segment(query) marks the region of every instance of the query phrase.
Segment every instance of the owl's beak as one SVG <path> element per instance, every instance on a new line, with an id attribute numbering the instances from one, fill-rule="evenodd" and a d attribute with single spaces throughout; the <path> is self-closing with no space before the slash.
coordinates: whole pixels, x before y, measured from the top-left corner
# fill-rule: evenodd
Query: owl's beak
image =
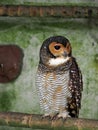
<path id="1" fill-rule="evenodd" d="M 64 51 L 63 56 L 66 57 L 69 55 L 65 52 L 67 51 Z"/>

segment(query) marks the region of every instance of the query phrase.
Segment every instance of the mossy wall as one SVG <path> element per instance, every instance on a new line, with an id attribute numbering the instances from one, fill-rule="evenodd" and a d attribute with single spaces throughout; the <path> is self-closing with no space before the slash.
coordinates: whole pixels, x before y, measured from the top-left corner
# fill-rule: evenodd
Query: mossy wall
<path id="1" fill-rule="evenodd" d="M 21 4 L 25 5 L 23 4 L 28 5 L 76 5 L 91 6 L 98 6 L 98 1 L 96 0 L 59 0 L 61 1 L 57 0 L 0 0 L 0 4 Z"/>
<path id="2" fill-rule="evenodd" d="M 73 50 L 73 56 L 75 56 L 79 65 L 83 75 L 83 79 L 84 87 L 82 95 L 82 104 L 80 112 L 80 116 L 81 118 L 85 118 L 98 119 L 98 22 L 96 21 L 91 22 L 90 23 L 88 19 L 75 19 L 53 18 L 29 18 L 4 17 L 0 17 L 0 45 L 13 44 L 20 46 L 22 49 L 24 54 L 23 65 L 22 71 L 20 76 L 14 81 L 6 84 L 1 84 L 0 82 L 0 111 L 11 111 L 29 113 L 40 113 L 39 101 L 36 88 L 35 81 L 35 77 L 38 63 L 39 59 L 39 50 L 42 43 L 45 39 L 51 36 L 56 35 L 61 35 L 66 37 L 70 40 Z M 10 0 L 6 1 L 2 0 L 4 1 L 0 1 L 1 4 L 24 4 L 28 1 L 25 0 L 18 1 L 12 1 Z M 92 4 L 93 5 L 97 5 L 98 3 L 96 0 L 92 2 L 88 2 L 87 0 L 84 2 L 88 3 L 88 5 Z M 46 0 L 48 1 L 41 0 L 42 4 L 51 4 L 54 2 Z M 37 1 L 32 0 L 28 2 L 35 4 L 35 3 L 39 4 L 40 2 L 39 0 Z M 68 2 L 65 2 L 61 0 L 62 4 L 68 3 Z M 77 0 L 74 0 L 74 3 L 77 4 Z M 79 4 L 84 4 L 81 0 Z M 72 4 L 72 1 L 70 1 L 69 0 L 69 4 Z M 59 1 L 57 0 L 56 0 L 58 5 Z"/>

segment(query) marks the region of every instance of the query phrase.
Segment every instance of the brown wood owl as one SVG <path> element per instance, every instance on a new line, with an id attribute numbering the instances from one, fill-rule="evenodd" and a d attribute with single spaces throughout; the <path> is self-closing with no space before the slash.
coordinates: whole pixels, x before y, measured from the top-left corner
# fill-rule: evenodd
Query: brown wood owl
<path id="1" fill-rule="evenodd" d="M 61 118 L 72 117 L 78 117 L 79 113 L 79 110 L 81 106 L 81 93 L 83 88 L 82 75 L 75 58 L 72 55 L 72 49 L 70 43 L 68 39 L 62 36 L 54 36 L 45 40 L 42 45 L 40 49 L 40 59 L 38 67 L 36 82 L 37 83 L 39 98 L 40 96 L 40 105 L 43 111 L 45 116 L 47 116 L 54 117 L 56 115 L 58 118 L 63 117 Z"/>

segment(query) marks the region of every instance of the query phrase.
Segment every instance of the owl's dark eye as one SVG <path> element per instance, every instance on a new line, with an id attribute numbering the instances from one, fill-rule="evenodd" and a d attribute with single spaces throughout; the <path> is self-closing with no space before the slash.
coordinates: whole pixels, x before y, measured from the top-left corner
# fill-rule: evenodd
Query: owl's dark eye
<path id="1" fill-rule="evenodd" d="M 53 47 L 57 50 L 58 50 L 62 47 L 58 45 L 57 45 Z"/>

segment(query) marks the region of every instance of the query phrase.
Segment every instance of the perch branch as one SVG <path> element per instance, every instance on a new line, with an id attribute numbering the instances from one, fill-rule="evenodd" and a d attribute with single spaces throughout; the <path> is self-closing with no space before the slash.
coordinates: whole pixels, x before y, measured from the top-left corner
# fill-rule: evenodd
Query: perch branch
<path id="1" fill-rule="evenodd" d="M 98 18 L 98 7 L 80 6 L 52 6 L 54 5 L 50 6 L 40 6 L 24 5 L 0 5 L 0 16 L 21 16 L 36 17 L 57 17 L 72 18 Z"/>
<path id="2" fill-rule="evenodd" d="M 76 129 L 81 130 L 86 129 L 93 130 L 91 129 L 95 130 L 98 130 L 98 120 L 83 119 L 69 118 L 68 118 L 65 120 L 61 118 L 62 119 L 56 119 L 52 120 L 47 117 L 48 118 L 42 118 L 42 115 L 30 114 L 21 113 L 11 112 L 0 112 L 0 125 L 10 126 L 19 127 L 37 128 L 43 129 L 41 128 L 49 129 L 53 129 L 53 130 L 55 129 L 62 128 L 63 130 L 68 128 L 68 129 L 70 128 L 72 130 L 78 130 Z"/>

